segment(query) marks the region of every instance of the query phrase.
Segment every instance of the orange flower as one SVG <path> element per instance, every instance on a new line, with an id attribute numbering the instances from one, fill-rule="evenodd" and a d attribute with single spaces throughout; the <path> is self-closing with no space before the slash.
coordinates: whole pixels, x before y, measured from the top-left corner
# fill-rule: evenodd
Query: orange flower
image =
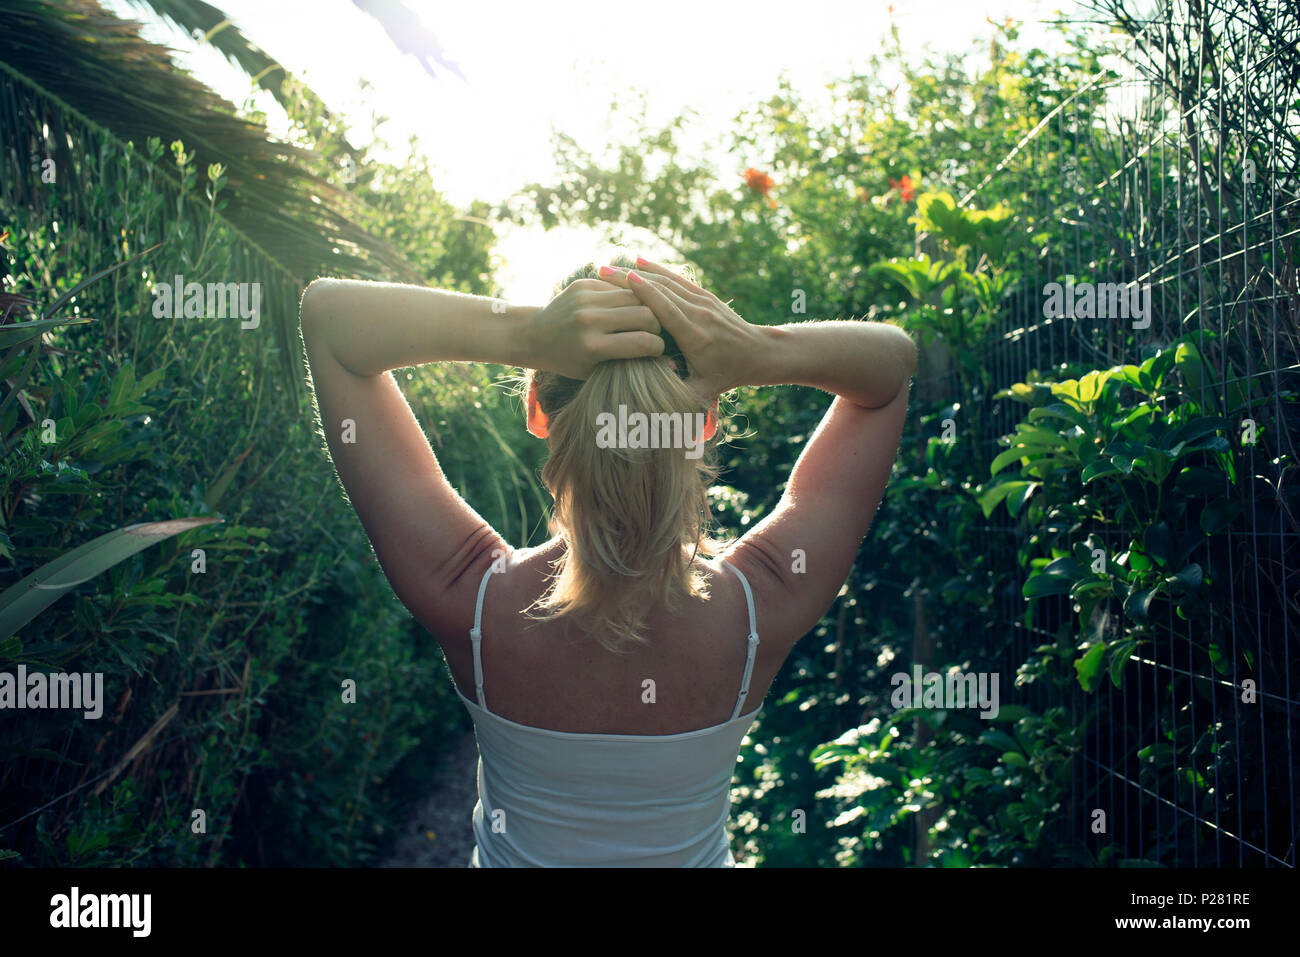
<path id="1" fill-rule="evenodd" d="M 744 174 L 748 187 L 753 191 L 766 197 L 774 184 L 773 181 L 769 175 L 751 167 L 746 170 Z"/>
<path id="2" fill-rule="evenodd" d="M 899 191 L 903 201 L 908 202 L 912 201 L 915 196 L 915 189 L 909 174 L 904 174 L 901 180 L 897 181 L 891 178 L 889 181 L 892 188 Z"/>

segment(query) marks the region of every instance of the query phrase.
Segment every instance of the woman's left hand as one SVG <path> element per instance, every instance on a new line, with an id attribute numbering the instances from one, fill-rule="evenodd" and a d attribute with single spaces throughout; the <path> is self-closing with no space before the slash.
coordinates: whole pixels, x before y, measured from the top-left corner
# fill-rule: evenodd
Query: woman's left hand
<path id="1" fill-rule="evenodd" d="M 581 279 L 572 283 L 528 319 L 526 332 L 531 368 L 553 372 L 571 378 L 585 380 L 599 363 L 610 359 L 652 357 L 663 353 L 666 344 L 659 334 L 661 327 L 653 312 L 632 292 L 599 279 Z"/>

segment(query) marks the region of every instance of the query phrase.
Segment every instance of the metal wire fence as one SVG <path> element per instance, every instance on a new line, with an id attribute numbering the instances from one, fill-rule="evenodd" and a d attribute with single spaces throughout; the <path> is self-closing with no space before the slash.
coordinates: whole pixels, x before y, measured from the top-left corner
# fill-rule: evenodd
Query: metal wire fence
<path id="1" fill-rule="evenodd" d="M 1084 734 L 1056 839 L 1067 844 L 1096 844 L 1093 809 L 1103 809 L 1119 859 L 1183 866 L 1296 866 L 1297 747 L 1300 743 L 1296 623 L 1300 614 L 1296 508 L 1297 258 L 1300 212 L 1296 175 L 1300 152 L 1300 8 L 1286 1 L 1163 0 L 1142 19 L 1129 13 L 1122 0 L 1106 0 L 1094 8 L 1122 28 L 1106 67 L 1029 133 L 988 178 L 962 197 L 962 205 L 1007 201 L 1015 211 L 1011 253 L 1023 275 L 1000 317 L 992 352 L 992 381 L 1002 385 L 1136 363 L 1193 335 L 1201 353 L 1196 380 L 1159 398 L 1165 413 L 1189 398 L 1226 420 L 1237 473 L 1221 490 L 1234 518 L 1197 553 L 1207 581 L 1213 583 L 1213 614 L 1185 618 L 1173 603 L 1146 625 L 1147 640 L 1130 655 L 1120 686 L 1106 679 L 1094 694 L 1035 685 L 1020 696 L 1030 706 L 1065 705 Z M 1012 675 L 1072 619 L 1070 599 L 1040 600 L 1034 619 L 1019 592 L 999 592 L 994 614 L 1012 636 L 1001 662 Z M 1044 305 L 1048 283 L 1107 282 L 1151 296 L 1147 316 L 1136 321 L 1051 315 Z M 992 566 L 1015 567 L 1028 538 L 1040 532 L 994 518 L 978 532 Z M 1023 415 L 1023 406 L 989 394 L 981 401 L 989 458 Z M 1102 517 L 1074 534 L 1094 536 L 1111 556 L 1124 552 L 1135 531 Z M 1207 519 L 1191 510 L 1170 523 L 1172 541 L 1199 534 Z M 1048 224 L 1067 242 L 1042 242 Z"/>

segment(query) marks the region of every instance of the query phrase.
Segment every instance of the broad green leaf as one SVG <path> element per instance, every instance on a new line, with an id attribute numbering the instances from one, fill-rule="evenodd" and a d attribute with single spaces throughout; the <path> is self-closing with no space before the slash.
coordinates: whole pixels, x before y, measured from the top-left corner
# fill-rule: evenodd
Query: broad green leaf
<path id="1" fill-rule="evenodd" d="M 1078 381 L 1077 398 L 1084 403 L 1092 403 L 1100 393 L 1103 386 L 1109 375 L 1100 371 L 1095 370 L 1086 374 Z"/>
<path id="2" fill-rule="evenodd" d="M 1091 692 L 1101 665 L 1106 647 L 1105 642 L 1099 641 L 1090 647 L 1084 655 L 1075 661 L 1074 665 L 1080 685 L 1085 692 Z"/>
<path id="3" fill-rule="evenodd" d="M 1191 445 L 1206 437 L 1228 428 L 1229 424 L 1224 418 L 1206 416 L 1193 419 L 1171 430 L 1162 440 L 1161 447 L 1167 450 L 1171 450 L 1178 444 Z"/>
<path id="4" fill-rule="evenodd" d="M 1144 624 L 1147 620 L 1149 606 L 1158 588 L 1132 590 L 1124 603 L 1124 612 L 1134 620 Z"/>
<path id="5" fill-rule="evenodd" d="M 1241 510 L 1240 504 L 1222 497 L 1208 503 L 1202 511 L 1200 518 L 1200 526 L 1206 535 L 1213 535 L 1227 528 L 1233 521 Z"/>
<path id="6" fill-rule="evenodd" d="M 1109 579 L 1094 578 L 1092 579 L 1085 579 L 1075 582 L 1070 592 L 1071 598 L 1076 601 L 1080 601 L 1091 596 L 1108 592 L 1112 586 Z"/>
<path id="7" fill-rule="evenodd" d="M 1140 377 L 1140 371 L 1137 365 L 1127 364 L 1111 370 L 1115 377 L 1137 389 L 1141 389 L 1142 383 Z"/>
<path id="8" fill-rule="evenodd" d="M 1011 448 L 1003 451 L 996 456 L 990 466 L 990 474 L 995 475 L 1007 465 L 1030 456 L 1023 447 L 1014 446 Z M 991 512 L 986 510 L 986 518 Z"/>
<path id="9" fill-rule="evenodd" d="M 1179 584 L 1187 588 L 1195 588 L 1203 584 L 1204 574 L 1200 565 L 1194 563 L 1186 566 L 1174 575 L 1166 578 L 1166 584 Z"/>
<path id="10" fill-rule="evenodd" d="M 1009 495 L 1018 490 L 1027 487 L 1032 483 L 1026 481 L 1007 481 L 995 485 L 981 493 L 979 500 L 981 508 L 986 518 L 990 517 L 997 504 Z"/>
<path id="11" fill-rule="evenodd" d="M 1183 377 L 1189 388 L 1195 394 L 1201 390 L 1205 382 L 1204 365 L 1202 358 L 1194 343 L 1187 341 L 1182 341 L 1175 351 L 1175 360 L 1178 370 Z"/>
<path id="12" fill-rule="evenodd" d="M 8 325 L 0 326 L 0 348 L 5 348 L 23 343 L 38 336 L 45 331 L 62 326 L 93 323 L 97 320 L 90 318 L 70 318 L 68 319 L 43 319 Z"/>
<path id="13" fill-rule="evenodd" d="M 1008 510 L 1012 517 L 1017 517 L 1027 500 L 1042 483 L 1036 482 L 1014 483 L 1022 486 L 1013 490 L 1007 495 L 1006 502 Z"/>
<path id="14" fill-rule="evenodd" d="M 1214 668 L 1221 674 L 1226 676 L 1232 674 L 1232 667 L 1229 658 L 1218 644 L 1211 642 L 1208 648 L 1209 656 Z"/>
<path id="15" fill-rule="evenodd" d="M 1020 745 L 1012 736 L 1005 732 L 997 729 L 988 729 L 979 736 L 979 743 L 1007 751 L 1020 751 Z"/>
<path id="16" fill-rule="evenodd" d="M 1075 579 L 1069 576 L 1054 574 L 1040 574 L 1031 577 L 1025 582 L 1022 588 L 1022 593 L 1025 598 L 1029 599 L 1053 595 L 1061 595 L 1068 594 L 1074 586 Z"/>
<path id="17" fill-rule="evenodd" d="M 1008 723 L 1017 721 L 1023 718 L 1032 716 L 1035 713 L 1030 709 L 1024 706 L 1018 705 L 1001 705 L 996 716 L 988 718 L 989 721 L 1000 723 Z"/>
<path id="18" fill-rule="evenodd" d="M 1097 478 L 1120 473 L 1122 469 L 1113 461 L 1108 459 L 1100 458 L 1085 467 L 1081 473 L 1082 482 L 1086 484 Z"/>
<path id="19" fill-rule="evenodd" d="M 216 517 L 194 517 L 131 525 L 100 536 L 46 564 L 0 594 L 0 636 L 9 636 L 25 625 L 68 590 L 90 579 L 150 545 L 197 527 L 223 521 Z"/>
<path id="20" fill-rule="evenodd" d="M 1086 416 L 1079 410 L 1064 403 L 1054 403 L 1049 405 L 1031 409 L 1027 417 L 1032 423 L 1048 417 L 1053 417 L 1066 420 L 1077 426 L 1086 434 L 1093 434 L 1093 426 Z"/>
<path id="21" fill-rule="evenodd" d="M 1133 639 L 1126 639 L 1115 646 L 1112 652 L 1110 662 L 1110 677 L 1115 687 L 1121 687 L 1123 670 L 1131 658 L 1133 652 L 1139 643 Z"/>

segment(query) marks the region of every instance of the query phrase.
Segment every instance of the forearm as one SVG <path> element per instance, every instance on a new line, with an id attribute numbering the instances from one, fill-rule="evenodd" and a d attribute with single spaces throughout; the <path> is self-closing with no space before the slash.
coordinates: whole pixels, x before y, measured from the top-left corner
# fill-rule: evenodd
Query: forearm
<path id="1" fill-rule="evenodd" d="M 319 337 L 339 364 L 358 375 L 371 376 L 393 369 L 437 361 L 476 361 L 515 365 L 528 365 L 525 325 L 537 307 L 513 306 L 495 299 L 418 286 L 353 280 L 319 279 L 307 286 L 301 305 L 301 319 L 304 336 Z"/>
<path id="2" fill-rule="evenodd" d="M 768 341 L 768 347 L 759 351 L 754 367 L 744 384 L 753 385 L 795 384 L 816 387 L 843 397 L 867 408 L 878 408 L 888 404 L 907 384 L 916 365 L 917 353 L 911 338 L 900 328 L 885 323 L 848 320 L 830 320 L 794 323 L 760 328 Z"/>

